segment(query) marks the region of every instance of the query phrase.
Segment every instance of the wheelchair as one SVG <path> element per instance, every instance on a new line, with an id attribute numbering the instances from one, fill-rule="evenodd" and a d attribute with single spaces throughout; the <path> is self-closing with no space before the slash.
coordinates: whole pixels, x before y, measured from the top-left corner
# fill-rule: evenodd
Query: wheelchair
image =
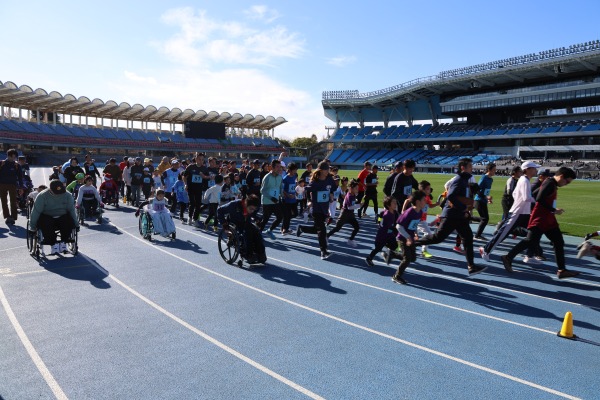
<path id="1" fill-rule="evenodd" d="M 256 262 L 250 263 L 248 260 L 248 255 L 246 241 L 243 234 L 239 232 L 234 224 L 229 223 L 229 229 L 221 228 L 218 233 L 218 250 L 223 260 L 228 264 L 232 265 L 236 264 L 238 267 L 242 267 L 245 259 L 252 266 L 264 265 L 264 262 L 260 260 Z"/>
<path id="2" fill-rule="evenodd" d="M 27 222 L 27 247 L 30 255 L 37 259 L 45 255 L 41 246 L 45 245 L 41 229 L 37 229 L 34 233 L 30 228 L 30 220 L 28 217 Z M 78 255 L 78 228 L 73 228 L 69 238 L 64 238 L 60 237 L 60 231 L 56 229 L 57 235 L 57 244 L 66 242 L 67 252 L 73 255 Z"/>
<path id="3" fill-rule="evenodd" d="M 118 209 L 119 207 L 119 201 L 118 192 L 105 190 L 102 190 L 100 193 L 102 200 L 102 202 L 106 205 L 112 205 L 116 208 Z"/>
<path id="4" fill-rule="evenodd" d="M 152 218 L 148 211 L 141 209 L 139 217 L 139 232 L 143 239 L 150 241 L 152 240 L 152 236 L 154 232 L 154 227 L 153 223 Z M 170 236 L 173 240 L 176 239 L 176 232 L 171 232 Z"/>
<path id="5" fill-rule="evenodd" d="M 78 210 L 78 217 L 80 225 L 86 225 L 86 218 L 89 216 L 94 216 L 98 224 L 102 224 L 102 214 L 103 210 L 99 206 L 96 200 L 86 200 L 84 199 L 81 204 Z"/>

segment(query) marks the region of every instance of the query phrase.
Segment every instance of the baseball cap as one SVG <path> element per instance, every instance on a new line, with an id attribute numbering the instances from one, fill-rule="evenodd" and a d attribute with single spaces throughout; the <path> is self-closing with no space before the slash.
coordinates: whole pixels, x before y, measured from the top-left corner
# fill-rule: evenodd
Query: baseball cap
<path id="1" fill-rule="evenodd" d="M 145 158 L 144 160 L 144 164 L 145 163 L 153 161 L 149 158 Z"/>
<path id="2" fill-rule="evenodd" d="M 540 168 L 541 166 L 537 164 L 532 161 L 526 161 L 522 163 L 521 168 L 523 170 L 527 169 L 528 168 Z"/>
<path id="3" fill-rule="evenodd" d="M 147 172 L 145 171 L 149 172 L 151 170 L 147 167 L 146 166 L 143 170 L 143 171 Z"/>
<path id="4" fill-rule="evenodd" d="M 64 194 L 66 191 L 65 185 L 59 180 L 52 180 L 50 183 L 50 190 L 53 194 L 57 195 Z"/>
<path id="5" fill-rule="evenodd" d="M 179 162 L 179 161 L 175 159 L 176 160 L 172 160 L 171 162 L 172 166 L 174 164 L 178 164 Z"/>
<path id="6" fill-rule="evenodd" d="M 141 161 L 141 158 L 140 157 L 136 157 L 135 160 L 136 161 Z"/>
<path id="7" fill-rule="evenodd" d="M 404 167 L 403 166 L 403 162 L 399 161 L 395 163 L 394 166 L 395 169 L 400 168 Z"/>
<path id="8" fill-rule="evenodd" d="M 76 180 L 84 179 L 85 177 L 86 176 L 82 173 L 79 173 L 75 175 Z"/>
<path id="9" fill-rule="evenodd" d="M 259 164 L 262 162 L 260 160 L 256 159 L 253 161 L 253 164 Z"/>

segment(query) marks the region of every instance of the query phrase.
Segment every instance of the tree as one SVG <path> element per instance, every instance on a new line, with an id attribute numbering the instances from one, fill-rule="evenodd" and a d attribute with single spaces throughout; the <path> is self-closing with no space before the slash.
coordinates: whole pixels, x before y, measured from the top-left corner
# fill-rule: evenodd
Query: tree
<path id="1" fill-rule="evenodd" d="M 308 148 L 313 146 L 317 144 L 318 142 L 316 135 L 312 135 L 312 137 L 303 137 L 295 138 L 291 143 L 291 147 L 302 148 Z"/>
<path id="2" fill-rule="evenodd" d="M 286 148 L 292 147 L 290 142 L 289 141 L 284 139 L 279 138 L 277 139 L 282 146 Z"/>

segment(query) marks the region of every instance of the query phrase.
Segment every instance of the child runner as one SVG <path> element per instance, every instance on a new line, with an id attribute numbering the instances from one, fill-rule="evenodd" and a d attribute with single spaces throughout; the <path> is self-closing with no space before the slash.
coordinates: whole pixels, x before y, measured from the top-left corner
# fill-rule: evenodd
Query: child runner
<path id="1" fill-rule="evenodd" d="M 146 207 L 146 209 L 151 216 L 154 229 L 154 233 L 159 234 L 164 237 L 167 237 L 176 230 L 175 226 L 167 207 L 167 203 L 165 199 L 165 194 L 164 190 L 160 189 L 156 191 L 156 196 L 145 201 L 139 205 L 138 209 L 135 214 L 138 218 L 142 207 Z"/>
<path id="2" fill-rule="evenodd" d="M 144 167 L 142 179 L 142 191 L 145 200 L 149 199 L 152 190 L 153 182 L 152 176 L 148 167 Z"/>
<path id="3" fill-rule="evenodd" d="M 378 194 L 377 190 L 378 180 L 377 174 L 378 172 L 378 165 L 373 165 L 370 172 L 365 179 L 365 194 L 362 207 L 359 209 L 358 214 L 361 216 L 366 216 L 366 212 L 368 207 L 369 201 L 373 202 L 375 223 L 377 223 L 378 215 L 378 202 L 377 198 Z"/>
<path id="4" fill-rule="evenodd" d="M 422 216 L 422 210 L 426 204 L 426 199 L 427 195 L 422 191 L 418 190 L 413 193 L 410 200 L 411 207 L 406 209 L 398 219 L 396 226 L 398 230 L 397 241 L 402 251 L 403 257 L 394 276 L 392 278 L 393 281 L 400 284 L 405 284 L 407 283 L 403 276 L 404 272 L 410 263 L 416 261 L 416 256 L 414 239 L 417 228 Z"/>
<path id="5" fill-rule="evenodd" d="M 335 190 L 335 183 L 329 173 L 329 163 L 322 161 L 312 175 L 310 184 L 306 188 L 306 192 L 312 204 L 313 210 L 313 226 L 305 225 L 299 225 L 296 233 L 298 237 L 303 233 L 317 234 L 318 236 L 321 253 L 321 259 L 327 259 L 332 254 L 328 252 L 327 237 L 327 232 L 325 223 L 329 210 L 329 204 L 333 199 L 333 193 Z"/>
<path id="6" fill-rule="evenodd" d="M 377 253 L 381 251 L 385 247 L 389 247 L 389 253 L 384 253 L 385 255 L 384 259 L 388 265 L 393 253 L 397 246 L 396 236 L 398 232 L 395 226 L 395 224 L 399 216 L 397 210 L 398 206 L 395 198 L 388 196 L 383 201 L 384 210 L 375 239 L 375 246 L 366 259 L 366 264 L 370 267 L 374 267 L 373 260 Z"/>
<path id="7" fill-rule="evenodd" d="M 360 203 L 365 195 L 366 186 L 365 185 L 365 181 L 367 177 L 371 172 L 371 169 L 372 165 L 369 161 L 365 161 L 363 165 L 364 165 L 364 168 L 360 172 L 358 175 L 357 180 L 359 184 L 358 193 L 359 193 L 357 199 Z M 362 216 L 359 212 L 359 218 L 363 217 Z"/>
<path id="8" fill-rule="evenodd" d="M 175 194 L 179 207 L 179 216 L 182 223 L 187 223 L 187 218 L 184 217 L 187 207 L 189 203 L 189 196 L 184 183 L 185 179 L 184 172 L 179 173 L 178 181 L 173 186 L 172 190 Z"/>
<path id="9" fill-rule="evenodd" d="M 419 183 L 419 190 L 424 192 L 426 194 L 425 201 L 426 203 L 422 210 L 421 220 L 418 225 L 418 232 L 422 234 L 423 237 L 429 237 L 433 236 L 433 232 L 431 231 L 429 223 L 427 221 L 428 210 L 434 207 L 439 206 L 439 202 L 433 203 L 432 204 L 431 195 L 432 190 L 431 185 L 428 181 L 424 180 Z M 423 244 L 422 249 L 422 253 L 423 257 L 428 258 L 433 257 L 427 250 L 427 246 Z"/>
<path id="10" fill-rule="evenodd" d="M 347 243 L 350 247 L 356 248 L 357 245 L 354 239 L 359 231 L 359 224 L 355 217 L 354 210 L 361 208 L 361 204 L 357 203 L 358 187 L 359 183 L 353 180 L 350 184 L 350 189 L 345 197 L 341 213 L 334 228 L 326 234 L 328 239 L 330 237 L 341 229 L 347 223 L 353 226 L 353 230 Z M 335 200 L 332 204 L 336 204 Z"/>
<path id="11" fill-rule="evenodd" d="M 217 231 L 216 230 L 217 222 L 217 209 L 220 203 L 221 194 L 221 190 L 223 185 L 224 180 L 222 175 L 216 175 L 214 178 L 215 185 L 207 189 L 204 194 L 203 198 L 205 202 L 208 206 L 209 212 L 204 224 L 205 229 L 208 230 L 212 218 L 213 224 L 213 230 Z"/>
<path id="12" fill-rule="evenodd" d="M 303 179 L 299 180 L 295 189 L 296 193 L 297 204 L 299 204 L 299 215 L 303 215 L 303 222 L 306 223 L 308 222 L 308 213 L 307 200 L 305 194 L 305 187 L 306 183 Z"/>

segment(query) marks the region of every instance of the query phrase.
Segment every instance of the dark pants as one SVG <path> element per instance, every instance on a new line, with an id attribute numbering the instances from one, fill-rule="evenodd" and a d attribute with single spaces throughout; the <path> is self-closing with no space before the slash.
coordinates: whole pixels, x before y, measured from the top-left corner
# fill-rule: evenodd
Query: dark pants
<path id="1" fill-rule="evenodd" d="M 184 219 L 185 212 L 187 208 L 187 203 L 182 202 L 178 202 L 179 208 L 179 216 L 181 221 L 185 220 Z"/>
<path id="2" fill-rule="evenodd" d="M 366 213 L 370 199 L 373 203 L 374 211 L 376 216 L 378 213 L 378 207 L 377 192 L 373 193 L 366 193 L 364 199 L 364 203 L 362 207 L 360 208 L 358 212 L 359 216 L 362 214 Z"/>
<path id="3" fill-rule="evenodd" d="M 365 193 L 364 191 L 359 191 L 357 196 L 356 197 L 356 202 L 358 203 L 362 202 L 363 197 L 364 199 Z"/>
<path id="4" fill-rule="evenodd" d="M 509 252 L 506 257 L 512 260 L 522 251 L 539 245 L 542 235 L 545 235 L 552 243 L 554 248 L 556 263 L 559 270 L 565 270 L 564 242 L 563 235 L 558 227 L 545 232 L 543 232 L 538 228 L 534 227 L 529 230 L 527 237 L 521 241 L 514 247 Z"/>
<path id="5" fill-rule="evenodd" d="M 200 210 L 202 206 L 202 190 L 188 190 L 189 202 L 189 215 L 191 220 L 198 220 L 199 218 Z"/>
<path id="6" fill-rule="evenodd" d="M 354 239 L 359 231 L 359 224 L 355 217 L 354 212 L 346 211 L 344 210 L 338 218 L 335 226 L 327 235 L 327 237 L 331 237 L 334 234 L 341 230 L 342 227 L 346 224 L 350 224 L 354 228 L 350 236 L 350 240 L 354 240 Z"/>
<path id="7" fill-rule="evenodd" d="M 147 201 L 150 197 L 152 186 L 150 185 L 143 185 L 142 188 L 142 192 L 144 196 L 144 200 L 146 200 Z"/>
<path id="8" fill-rule="evenodd" d="M 141 201 L 141 186 L 139 185 L 131 185 L 131 187 L 130 198 L 128 195 L 128 198 L 131 202 L 134 207 L 138 207 Z"/>
<path id="9" fill-rule="evenodd" d="M 17 204 L 18 206 L 17 194 L 17 190 L 16 185 L 10 184 L 0 184 L 0 197 L 2 205 L 2 210 L 4 218 L 12 218 L 13 220 L 17 220 L 18 213 Z M 8 205 L 8 201 L 10 198 L 10 211 Z"/>
<path id="10" fill-rule="evenodd" d="M 404 241 L 399 241 L 399 244 L 402 251 L 402 260 L 395 275 L 401 277 L 405 270 L 411 262 L 416 262 L 416 250 L 415 252 L 416 246 L 414 242 L 410 247 Z"/>
<path id="11" fill-rule="evenodd" d="M 381 251 L 382 251 L 384 247 L 389 247 L 390 251 L 394 251 L 395 250 L 397 246 L 397 242 L 395 238 L 391 238 L 386 242 L 375 242 L 375 247 L 371 252 L 367 258 L 372 261 L 376 255 Z"/>
<path id="12" fill-rule="evenodd" d="M 125 182 L 122 180 L 118 182 L 119 186 L 119 190 L 121 198 L 123 198 L 125 195 Z"/>
<path id="13" fill-rule="evenodd" d="M 70 239 L 72 231 L 75 226 L 75 224 L 70 214 L 65 214 L 59 217 L 55 218 L 45 214 L 41 214 L 37 224 L 43 235 L 43 244 L 52 245 L 56 244 L 57 237 L 55 232 L 59 229 L 60 233 L 61 239 L 63 242 Z"/>
<path id="14" fill-rule="evenodd" d="M 244 235 L 245 245 L 245 253 L 243 256 L 247 259 L 256 258 L 260 262 L 265 262 L 267 259 L 265 249 L 264 241 L 262 236 L 257 226 L 248 221 L 244 225 L 243 232 L 239 232 L 240 235 Z"/>
<path id="15" fill-rule="evenodd" d="M 207 226 L 211 218 L 213 219 L 213 226 L 217 226 L 217 213 L 218 203 L 209 203 L 208 206 L 208 214 L 204 224 Z"/>
<path id="16" fill-rule="evenodd" d="M 275 214 L 275 220 L 270 226 L 269 230 L 272 231 L 281 223 L 283 218 L 281 206 L 280 204 L 271 204 L 269 205 L 263 204 L 263 216 L 261 221 L 259 225 L 260 230 L 263 231 L 269 220 L 271 215 Z"/>
<path id="17" fill-rule="evenodd" d="M 484 233 L 483 232 L 489 221 L 488 203 L 487 199 L 484 199 L 477 202 L 477 210 L 480 217 L 480 222 L 476 233 L 475 236 L 480 236 Z"/>
<path id="18" fill-rule="evenodd" d="M 456 230 L 464 245 L 467 262 L 468 266 L 474 266 L 473 235 L 473 234 L 469 224 L 469 219 L 463 218 L 441 218 L 441 222 L 437 232 L 431 238 L 424 238 L 414 242 L 414 246 L 418 246 L 436 244 L 440 243 L 446 239 L 452 232 Z"/>
<path id="19" fill-rule="evenodd" d="M 313 212 L 313 219 L 314 225 L 299 225 L 298 229 L 303 233 L 316 234 L 318 235 L 319 244 L 321 251 L 327 251 L 327 232 L 325 223 L 327 216 L 321 213 Z"/>
<path id="20" fill-rule="evenodd" d="M 282 204 L 283 208 L 283 218 L 282 229 L 285 230 L 289 230 L 290 226 L 290 223 L 291 219 L 297 217 L 298 213 L 297 207 L 297 203 L 284 203 Z"/>

